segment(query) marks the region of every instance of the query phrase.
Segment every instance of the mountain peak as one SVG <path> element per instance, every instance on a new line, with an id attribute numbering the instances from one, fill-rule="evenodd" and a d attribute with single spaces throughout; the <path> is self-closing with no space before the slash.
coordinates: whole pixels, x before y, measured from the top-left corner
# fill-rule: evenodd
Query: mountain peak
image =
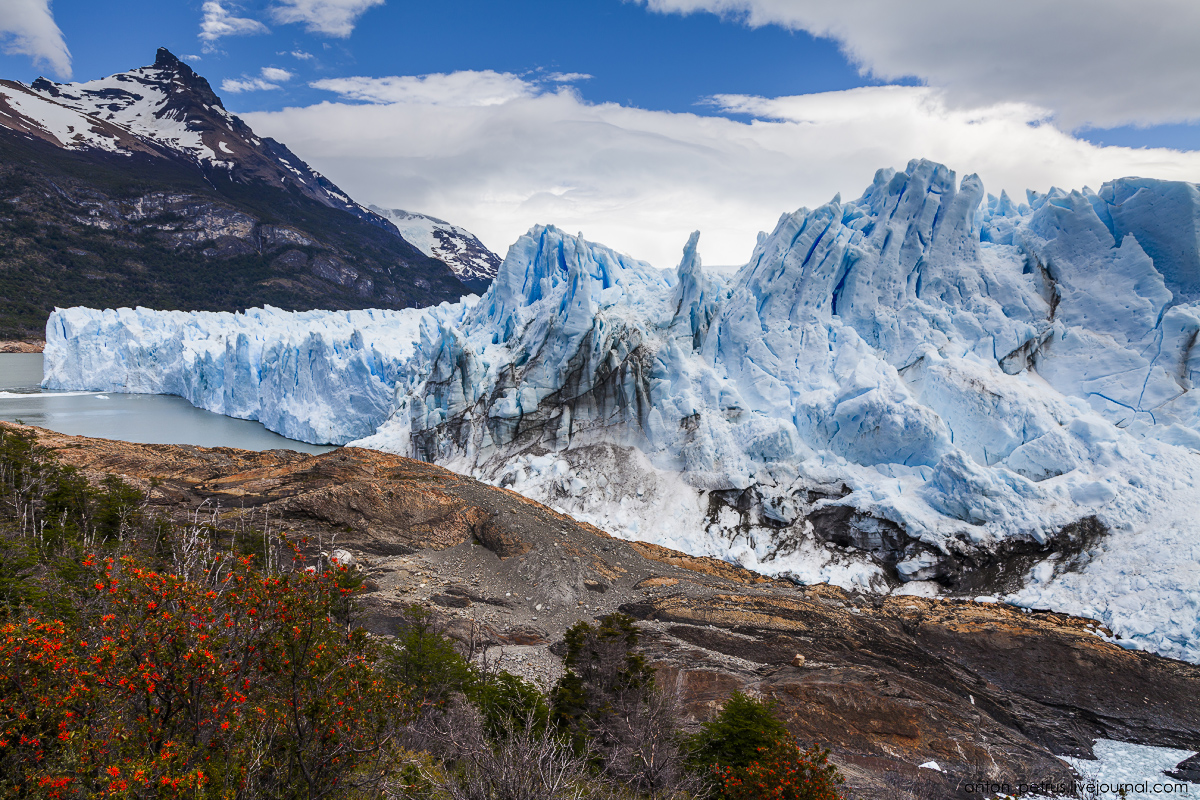
<path id="1" fill-rule="evenodd" d="M 395 225 L 404 239 L 412 244 L 425 254 L 443 260 L 470 291 L 482 293 L 496 276 L 501 260 L 468 231 L 437 218 L 400 209 L 386 209 L 370 205 L 369 209 Z"/>
<path id="2" fill-rule="evenodd" d="M 157 50 L 155 63 L 149 69 L 174 73 L 178 78 L 178 86 L 193 93 L 195 101 L 201 105 L 207 105 L 224 109 L 223 104 L 218 95 L 214 92 L 206 79 L 198 74 L 188 65 L 163 46 Z"/>
<path id="3" fill-rule="evenodd" d="M 54 123 L 31 123 L 59 145 L 71 149 L 91 147 L 108 150 L 151 149 L 161 155 L 163 147 L 206 171 L 216 170 L 238 183 L 261 181 L 278 188 L 292 188 L 326 206 L 341 209 L 387 230 L 395 227 L 362 208 L 281 144 L 257 136 L 244 122 L 227 111 L 207 80 L 165 47 L 159 47 L 154 64 L 86 82 L 55 83 L 40 77 L 30 88 L 33 93 L 83 115 L 62 137 L 49 132 Z"/>
<path id="4" fill-rule="evenodd" d="M 191 68 L 189 67 L 165 47 L 159 47 L 156 54 L 156 59 L 153 66 L 159 69 L 174 69 L 188 72 L 192 72 Z"/>
<path id="5" fill-rule="evenodd" d="M 212 90 L 206 79 L 196 73 L 191 67 L 176 56 L 165 47 L 159 47 L 156 53 L 156 59 L 151 69 L 174 72 L 181 78 L 183 84 L 199 91 L 205 96 L 205 101 L 220 106 L 221 102 L 217 95 Z"/>
<path id="6" fill-rule="evenodd" d="M 181 158 L 207 175 L 242 184 L 260 183 L 280 189 L 293 190 L 325 206 L 336 208 L 400 237 L 396 225 L 365 209 L 280 143 L 258 135 L 242 120 L 227 111 L 207 80 L 165 47 L 159 47 L 153 64 L 87 82 L 55 83 L 40 77 L 31 87 L 15 87 L 12 92 L 26 91 L 52 104 L 43 106 L 38 119 L 18 119 L 0 114 L 0 127 L 29 132 L 64 149 L 85 149 L 125 153 L 136 151 L 155 157 Z M 449 260 L 455 273 L 480 292 L 494 276 L 500 260 L 469 234 L 441 221 L 428 220 L 438 231 L 426 231 L 432 240 L 446 245 L 434 257 Z M 64 108 L 78 114 L 68 124 L 62 123 Z M 5 90 L 0 86 L 0 108 L 4 107 Z"/>

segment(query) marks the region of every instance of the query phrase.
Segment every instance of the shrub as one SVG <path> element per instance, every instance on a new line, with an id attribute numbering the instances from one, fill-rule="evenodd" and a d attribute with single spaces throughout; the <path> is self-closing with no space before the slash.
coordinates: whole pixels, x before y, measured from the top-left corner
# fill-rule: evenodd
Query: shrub
<path id="1" fill-rule="evenodd" d="M 702 732 L 691 738 L 692 749 L 691 764 L 703 769 L 715 765 L 722 767 L 744 767 L 759 759 L 761 751 L 768 750 L 791 740 L 789 732 L 777 715 L 773 703 L 752 698 L 740 692 L 734 692 L 712 721 L 704 724 Z"/>
<path id="2" fill-rule="evenodd" d="M 777 709 L 772 702 L 753 698 L 735 691 L 714 719 L 704 725 L 702 731 L 689 739 L 692 752 L 688 762 L 693 768 L 707 773 L 713 783 L 714 792 L 723 800 L 840 800 L 842 779 L 835 767 L 827 761 L 829 752 L 815 746 L 802 750 L 777 715 Z"/>
<path id="3" fill-rule="evenodd" d="M 297 571 L 267 575 L 253 570 L 248 557 L 235 562 L 217 587 L 148 568 L 133 557 L 84 562 L 93 574 L 97 619 L 80 635 L 58 620 L 34 617 L 0 626 L 0 793 L 62 797 L 313 797 L 341 795 L 384 779 L 395 727 L 405 719 L 405 700 L 398 686 L 381 680 L 382 644 L 337 622 L 332 613 L 343 594 L 333 575 Z"/>
<path id="4" fill-rule="evenodd" d="M 788 740 L 760 750 L 758 759 L 745 766 L 736 767 L 728 766 L 715 770 L 719 792 L 723 800 L 841 800 L 843 780 L 834 766 L 828 762 L 829 751 L 813 746 L 804 751 L 793 741 Z"/>
<path id="5" fill-rule="evenodd" d="M 36 553 L 30 548 L 19 543 L 0 539 L 0 620 L 24 607 L 32 607 L 46 602 L 47 594 L 38 579 L 39 571 L 39 561 Z"/>
<path id="6" fill-rule="evenodd" d="M 632 618 L 623 614 L 609 614 L 599 619 L 595 627 L 582 621 L 568 629 L 565 635 L 566 653 L 564 660 L 565 671 L 551 695 L 554 720 L 563 728 L 570 731 L 578 739 L 597 732 L 604 727 L 605 718 L 635 704 L 654 687 L 654 671 L 646 663 L 644 655 L 637 650 L 639 634 Z"/>
<path id="7" fill-rule="evenodd" d="M 550 718 L 550 709 L 543 694 L 533 684 L 502 670 L 492 675 L 479 675 L 467 696 L 482 712 L 484 732 L 493 739 L 503 738 L 517 725 L 528 723 L 534 733 L 540 735 L 546 728 Z"/>
<path id="8" fill-rule="evenodd" d="M 560 730 L 570 737 L 576 752 L 591 751 L 593 764 L 624 787 L 639 794 L 657 797 L 687 794 L 699 784 L 685 768 L 683 742 L 678 728 L 679 716 L 675 695 L 657 685 L 654 671 L 638 648 L 639 632 L 632 618 L 623 614 L 611 614 L 600 618 L 595 626 L 580 622 L 568 630 L 564 639 L 568 650 L 564 659 L 565 672 L 552 693 L 553 716 Z"/>
<path id="9" fill-rule="evenodd" d="M 392 678 L 402 684 L 411 687 L 413 699 L 424 707 L 442 708 L 452 695 L 466 693 L 474 684 L 476 677 L 471 667 L 455 647 L 453 642 L 440 631 L 432 612 L 416 604 L 407 607 L 397 627 L 395 649 L 388 657 L 388 669 Z"/>

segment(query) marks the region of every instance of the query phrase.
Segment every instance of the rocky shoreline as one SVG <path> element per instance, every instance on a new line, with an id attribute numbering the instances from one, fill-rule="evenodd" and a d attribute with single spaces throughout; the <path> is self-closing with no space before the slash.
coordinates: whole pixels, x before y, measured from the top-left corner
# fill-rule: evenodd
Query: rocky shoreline
<path id="1" fill-rule="evenodd" d="M 0 354 L 23 353 L 43 353 L 46 344 L 44 340 L 0 340 Z"/>

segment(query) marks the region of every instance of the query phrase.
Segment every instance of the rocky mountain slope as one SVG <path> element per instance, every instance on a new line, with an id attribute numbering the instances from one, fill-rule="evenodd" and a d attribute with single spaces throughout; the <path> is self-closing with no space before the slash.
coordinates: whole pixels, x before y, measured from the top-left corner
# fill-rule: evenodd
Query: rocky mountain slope
<path id="1" fill-rule="evenodd" d="M 433 465 L 375 451 L 347 447 L 324 455 L 133 444 L 66 436 L 38 429 L 39 440 L 93 480 L 117 473 L 149 492 L 152 508 L 182 520 L 202 517 L 224 526 L 252 517 L 327 550 L 347 549 L 368 578 L 368 626 L 384 635 L 407 604 L 421 603 L 437 611 L 455 635 L 485 646 L 508 668 L 545 681 L 557 676 L 556 644 L 570 623 L 620 609 L 640 620 L 646 646 L 664 684 L 677 688 L 692 719 L 703 720 L 737 688 L 777 699 L 799 738 L 826 744 L 859 798 L 968 796 L 975 781 L 1069 781 L 1071 768 L 1056 756 L 1090 756 L 1094 737 L 1200 750 L 1200 667 L 1123 649 L 1103 639 L 1107 632 L 1090 620 L 983 603 L 850 593 L 830 586 L 800 587 L 717 561 L 638 542 L 621 541 L 507 490 L 497 489 Z M 932 759 L 943 772 L 917 768 Z"/>
<path id="2" fill-rule="evenodd" d="M 58 84 L 40 78 L 30 86 L 0 80 L 0 338 L 39 335 L 52 307 L 78 304 L 214 310 L 233 310 L 267 303 L 287 309 L 403 308 L 456 299 L 467 290 L 447 267 L 406 242 L 391 223 L 356 203 L 277 141 L 259 137 L 237 117 L 227 112 L 207 81 L 163 48 L 153 65 L 90 82 Z"/>
<path id="3" fill-rule="evenodd" d="M 481 298 L 429 310 L 394 327 L 255 313 L 238 323 L 248 345 L 227 337 L 228 321 L 72 309 L 55 316 L 47 349 L 47 380 L 55 388 L 177 392 L 211 411 L 259 418 L 291 437 L 319 429 L 326 438 L 368 446 L 429 460 L 515 490 L 618 535 L 739 562 L 758 571 L 870 591 L 1004 597 L 1027 608 L 1051 608 L 1097 619 L 1134 646 L 1200 663 L 1200 540 L 1194 524 L 1200 475 L 1200 393 L 1195 392 L 1200 190 L 1192 184 L 1121 178 L 1093 191 L 1032 193 L 1022 205 L 986 195 L 978 178 L 916 160 L 903 171 L 881 170 L 861 198 L 785 214 L 735 277 L 706 275 L 694 236 L 677 270 L 661 270 L 552 227 L 537 226 L 512 246 L 492 287 Z M 338 414 L 346 396 L 382 398 L 366 415 Z"/>
<path id="4" fill-rule="evenodd" d="M 426 254 L 443 260 L 470 290 L 480 294 L 489 286 L 496 276 L 501 260 L 497 255 L 489 250 L 475 236 L 465 229 L 433 217 L 399 209 L 387 209 L 371 206 L 371 210 L 394 224 L 404 238 Z"/>

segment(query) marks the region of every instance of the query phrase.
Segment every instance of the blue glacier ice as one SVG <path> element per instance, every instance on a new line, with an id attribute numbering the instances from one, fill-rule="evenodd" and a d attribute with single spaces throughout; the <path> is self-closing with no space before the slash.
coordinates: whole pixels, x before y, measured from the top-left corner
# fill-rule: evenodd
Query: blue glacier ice
<path id="1" fill-rule="evenodd" d="M 200 408 L 238 418 L 258 420 L 272 430 L 301 441 L 341 444 L 373 432 L 394 410 L 394 385 L 413 352 L 412 342 L 430 310 L 381 310 L 291 313 L 268 307 L 235 314 L 224 312 L 169 312 L 126 308 L 99 312 L 83 308 L 57 310 L 48 321 L 44 387 L 55 389 L 81 385 L 99 391 L 174 394 Z"/>
<path id="2" fill-rule="evenodd" d="M 526 494 L 614 533 L 738 561 L 761 571 L 879 591 L 1004 594 L 1011 603 L 1075 612 L 1102 620 L 1128 645 L 1200 662 L 1200 393 L 1194 391 L 1200 316 L 1200 190 L 1193 184 L 1128 178 L 1091 190 L 1029 194 L 1023 203 L 987 195 L 980 180 L 929 161 L 913 161 L 902 171 L 880 170 L 862 197 L 783 215 L 736 276 L 706 274 L 693 234 L 677 269 L 663 270 L 550 226 L 536 226 L 512 245 L 489 292 L 458 304 L 409 312 L 283 312 L 267 308 L 236 315 L 73 309 L 57 311 L 48 325 L 47 385 L 53 388 L 176 393 L 209 410 L 256 419 L 293 438 L 379 448 L 431 460 Z"/>

